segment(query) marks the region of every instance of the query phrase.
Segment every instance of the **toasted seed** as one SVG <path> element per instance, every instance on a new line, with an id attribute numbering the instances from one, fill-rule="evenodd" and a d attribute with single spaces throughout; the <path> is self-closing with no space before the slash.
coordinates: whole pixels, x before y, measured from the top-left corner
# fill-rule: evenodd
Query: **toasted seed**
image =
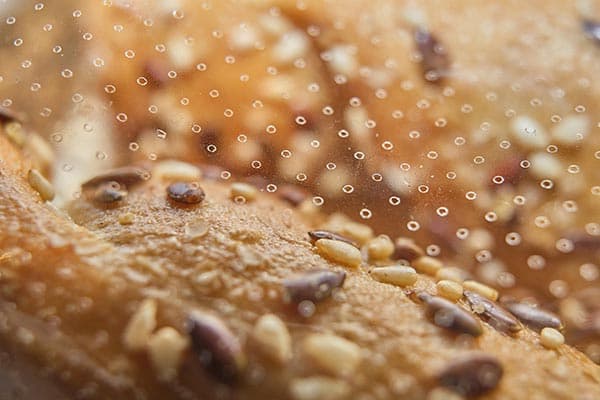
<path id="1" fill-rule="evenodd" d="M 168 181 L 195 182 L 201 179 L 202 175 L 200 168 L 191 164 L 185 162 L 174 160 L 164 160 L 153 167 L 153 177 Z"/>
<path id="2" fill-rule="evenodd" d="M 368 255 L 370 260 L 384 260 L 390 258 L 394 251 L 394 245 L 390 238 L 386 235 L 382 235 L 369 240 L 366 245 Z"/>
<path id="3" fill-rule="evenodd" d="M 214 376 L 221 381 L 227 383 L 231 383 L 237 380 L 245 368 L 246 364 L 246 358 L 240 343 L 226 325 L 217 317 L 197 311 L 190 314 L 188 321 L 188 332 L 190 336 L 193 349 L 197 355 L 201 364 Z"/>
<path id="4" fill-rule="evenodd" d="M 112 182 L 104 183 L 98 186 L 93 195 L 93 200 L 98 203 L 107 204 L 115 203 L 123 200 L 127 196 L 127 191 L 121 189 L 120 184 L 114 181 Z"/>
<path id="5" fill-rule="evenodd" d="M 344 271 L 319 270 L 313 270 L 292 278 L 284 279 L 283 286 L 285 290 L 285 298 L 289 301 L 296 303 L 306 301 L 319 302 L 329 297 L 334 289 L 342 286 L 344 282 L 346 275 Z"/>
<path id="6" fill-rule="evenodd" d="M 436 284 L 437 294 L 440 296 L 452 301 L 456 301 L 460 299 L 463 295 L 463 286 L 459 283 L 449 280 L 441 280 Z"/>
<path id="7" fill-rule="evenodd" d="M 140 305 L 129 321 L 124 331 L 123 342 L 126 348 L 132 351 L 140 350 L 144 348 L 156 326 L 156 315 L 157 305 L 155 300 L 151 299 L 145 299 Z"/>
<path id="8" fill-rule="evenodd" d="M 416 271 L 412 267 L 406 266 L 399 265 L 395 266 L 387 266 L 374 268 L 370 271 L 370 275 L 377 281 L 404 287 L 414 284 L 418 278 Z"/>
<path id="9" fill-rule="evenodd" d="M 559 316 L 553 313 L 525 303 L 515 302 L 506 302 L 504 304 L 506 308 L 522 322 L 529 327 L 535 330 L 539 331 L 546 327 L 550 327 L 559 330 L 563 330 L 563 324 Z"/>
<path id="10" fill-rule="evenodd" d="M 396 260 L 401 259 L 411 262 L 417 258 L 425 255 L 425 253 L 412 239 L 401 237 L 396 239 L 394 246 L 394 252 L 391 258 Z"/>
<path id="11" fill-rule="evenodd" d="M 463 284 L 464 289 L 469 291 L 474 292 L 490 300 L 495 301 L 498 299 L 498 291 L 488 286 L 476 281 L 470 280 L 465 280 Z"/>
<path id="12" fill-rule="evenodd" d="M 294 400 L 338 400 L 348 398 L 351 391 L 351 386 L 345 381 L 333 378 L 322 376 L 313 376 L 315 377 L 297 378 L 292 380 L 290 386 L 290 394 Z"/>
<path id="13" fill-rule="evenodd" d="M 430 275 L 435 275 L 437 271 L 441 269 L 443 266 L 442 262 L 437 259 L 427 256 L 420 256 L 410 263 L 418 272 L 424 273 Z"/>
<path id="14" fill-rule="evenodd" d="M 450 64 L 450 62 L 446 51 L 434 35 L 422 28 L 417 28 L 414 33 L 414 38 L 418 50 L 421 55 L 421 66 L 426 80 L 433 83 L 437 83 L 447 74 Z"/>
<path id="15" fill-rule="evenodd" d="M 360 347 L 354 343 L 348 340 L 338 336 L 330 334 L 319 334 L 310 334 L 303 342 L 303 349 L 305 353 L 315 364 L 326 372 L 331 374 L 340 376 L 352 374 L 357 369 L 361 362 L 362 358 Z"/>
<path id="16" fill-rule="evenodd" d="M 264 353 L 277 363 L 283 364 L 291 359 L 292 355 L 292 342 L 290 334 L 285 324 L 280 318 L 273 314 L 266 314 L 259 318 L 255 324 L 253 330 L 253 336 L 256 342 Z"/>
<path id="17" fill-rule="evenodd" d="M 448 366 L 438 375 L 437 380 L 440 385 L 450 389 L 466 397 L 473 397 L 482 395 L 489 391 L 493 390 L 498 384 L 503 375 L 503 368 L 499 361 L 494 357 L 490 355 L 479 353 L 475 353 L 457 360 L 453 362 Z"/>
<path id="18" fill-rule="evenodd" d="M 231 185 L 230 197 L 235 200 L 237 198 L 243 198 L 247 202 L 253 201 L 257 197 L 258 191 L 255 187 L 251 185 L 246 183 L 236 182 Z"/>
<path id="19" fill-rule="evenodd" d="M 317 240 L 322 239 L 338 240 L 352 245 L 356 247 L 357 246 L 355 242 L 348 238 L 333 232 L 326 230 L 314 230 L 308 232 L 309 237 L 313 245 Z"/>
<path id="20" fill-rule="evenodd" d="M 554 349 L 565 343 L 564 342 L 564 336 L 557 330 L 553 328 L 547 327 L 541 330 L 540 337 L 540 343 L 545 347 L 550 349 Z"/>
<path id="21" fill-rule="evenodd" d="M 467 276 L 467 272 L 457 267 L 445 267 L 439 269 L 435 274 L 436 280 L 448 280 L 453 281 L 458 283 L 462 283 Z"/>
<path id="22" fill-rule="evenodd" d="M 316 247 L 323 256 L 335 262 L 351 267 L 355 268 L 359 267 L 362 261 L 360 250 L 348 243 L 336 240 L 326 239 L 320 239 L 315 242 Z"/>
<path id="23" fill-rule="evenodd" d="M 178 369 L 182 362 L 185 350 L 189 344 L 189 339 L 181 334 L 176 330 L 170 327 L 164 327 L 159 330 L 150 337 L 147 343 L 148 353 L 150 359 L 154 367 L 158 374 L 159 379 L 165 381 L 171 381 L 177 375 Z"/>
<path id="24" fill-rule="evenodd" d="M 109 170 L 87 181 L 82 184 L 82 189 L 86 190 L 89 189 L 94 188 L 102 184 L 114 181 L 129 188 L 144 181 L 144 177 L 149 175 L 148 171 L 139 167 L 128 166 Z"/>
<path id="25" fill-rule="evenodd" d="M 172 184 L 167 187 L 167 194 L 168 198 L 174 201 L 179 203 L 190 204 L 197 204 L 203 201 L 205 197 L 205 194 L 201 187 L 196 183 L 181 182 L 177 182 Z"/>
<path id="26" fill-rule="evenodd" d="M 508 332 L 515 333 L 522 330 L 522 325 L 513 315 L 498 304 L 477 293 L 466 290 L 464 291 L 464 295 L 473 312 L 481 316 L 496 329 L 503 332 Z"/>
<path id="27" fill-rule="evenodd" d="M 32 188 L 39 193 L 40 197 L 45 201 L 50 201 L 54 199 L 55 193 L 54 189 L 50 182 L 36 169 L 31 169 L 28 173 L 28 181 Z"/>
<path id="28" fill-rule="evenodd" d="M 435 325 L 460 333 L 468 334 L 475 337 L 480 336 L 483 332 L 481 325 L 473 315 L 458 305 L 450 301 L 440 297 L 434 296 L 425 293 L 421 293 L 417 296 L 426 304 L 426 314 L 432 320 Z"/>

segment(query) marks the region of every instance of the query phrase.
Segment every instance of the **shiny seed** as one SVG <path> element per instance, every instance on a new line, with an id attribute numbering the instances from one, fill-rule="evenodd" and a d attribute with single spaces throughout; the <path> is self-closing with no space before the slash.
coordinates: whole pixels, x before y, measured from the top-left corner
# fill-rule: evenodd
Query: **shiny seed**
<path id="1" fill-rule="evenodd" d="M 488 286 L 473 280 L 465 280 L 463 284 L 464 289 L 469 291 L 474 292 L 490 300 L 495 301 L 498 299 L 498 291 Z"/>
<path id="2" fill-rule="evenodd" d="M 290 388 L 290 393 L 293 400 L 339 400 L 348 398 L 351 392 L 351 386 L 346 382 L 342 380 L 323 376 L 313 376 L 315 377 L 300 378 L 296 378 L 291 381 Z"/>
<path id="3" fill-rule="evenodd" d="M 435 325 L 460 333 L 468 334 L 476 337 L 481 335 L 483 332 L 481 325 L 473 315 L 461 307 L 454 303 L 443 298 L 429 295 L 425 293 L 421 293 L 417 296 L 426 304 L 426 314 L 432 320 Z"/>
<path id="4" fill-rule="evenodd" d="M 441 280 L 436 284 L 437 294 L 440 296 L 452 301 L 458 301 L 463 295 L 463 286 L 459 283 L 449 280 Z"/>
<path id="5" fill-rule="evenodd" d="M 533 329 L 539 331 L 546 327 L 550 327 L 555 329 L 562 330 L 563 328 L 563 324 L 559 316 L 553 313 L 525 303 L 513 302 L 508 302 L 503 305 L 524 324 Z"/>
<path id="6" fill-rule="evenodd" d="M 564 344 L 564 336 L 557 330 L 553 328 L 548 327 L 541 329 L 540 339 L 540 343 L 545 347 L 551 349 L 557 349 L 560 345 Z"/>
<path id="7" fill-rule="evenodd" d="M 40 197 L 45 201 L 51 201 L 54 199 L 55 193 L 54 189 L 50 182 L 36 169 L 31 169 L 28 173 L 28 181 L 32 188 L 39 193 Z"/>
<path id="8" fill-rule="evenodd" d="M 357 246 L 355 242 L 348 238 L 333 232 L 326 230 L 314 230 L 308 232 L 309 237 L 313 245 L 317 240 L 322 239 L 338 240 L 352 245 L 356 247 Z"/>
<path id="9" fill-rule="evenodd" d="M 245 183 L 238 182 L 231 185 L 230 197 L 233 199 L 240 198 L 240 197 L 244 199 L 248 202 L 253 201 L 257 197 L 258 191 L 255 187 L 249 184 Z"/>
<path id="10" fill-rule="evenodd" d="M 165 381 L 171 381 L 176 377 L 179 367 L 183 359 L 184 353 L 189 343 L 189 339 L 170 327 L 164 327 L 159 330 L 150 337 L 147 343 L 148 354 L 153 366 L 157 372 L 160 380 Z"/>
<path id="11" fill-rule="evenodd" d="M 482 395 L 494 389 L 499 383 L 503 375 L 503 368 L 499 361 L 493 356 L 485 354 L 473 354 L 454 361 L 439 374 L 437 379 L 439 384 L 456 392 L 466 397 L 474 397 Z"/>
<path id="12" fill-rule="evenodd" d="M 205 369 L 222 382 L 231 383 L 235 381 L 239 378 L 246 366 L 246 358 L 240 343 L 223 321 L 216 317 L 202 312 L 196 311 L 189 316 L 188 325 L 188 332 L 190 336 L 193 349 L 198 357 L 200 362 Z"/>
<path id="13" fill-rule="evenodd" d="M 489 324 L 499 331 L 515 333 L 522 330 L 522 325 L 513 315 L 498 304 L 477 293 L 465 290 L 464 295 L 468 303 L 474 312 L 481 315 Z M 481 310 L 481 312 L 475 311 L 477 310 Z"/>
<path id="14" fill-rule="evenodd" d="M 411 264 L 418 272 L 424 273 L 430 275 L 434 275 L 443 267 L 443 263 L 437 259 L 427 256 L 422 256 L 415 259 Z"/>
<path id="15" fill-rule="evenodd" d="M 113 182 L 104 183 L 98 186 L 93 195 L 93 200 L 98 203 L 107 204 L 115 203 L 123 200 L 127 196 L 127 191 L 121 189 L 121 187 L 119 183 L 113 181 Z"/>
<path id="16" fill-rule="evenodd" d="M 318 367 L 331 374 L 340 376 L 349 375 L 356 371 L 362 360 L 361 349 L 355 343 L 335 335 L 329 334 L 311 334 L 303 341 L 303 349 L 305 353 Z"/>
<path id="17" fill-rule="evenodd" d="M 203 201 L 205 197 L 205 194 L 201 187 L 196 183 L 181 182 L 177 182 L 172 184 L 167 187 L 167 192 L 168 198 L 174 201 L 179 203 L 190 204 L 197 204 Z"/>
<path id="18" fill-rule="evenodd" d="M 600 22 L 595 21 L 587 19 L 582 22 L 582 27 L 584 32 L 586 36 L 592 40 L 598 45 L 600 46 Z"/>
<path id="19" fill-rule="evenodd" d="M 266 314 L 259 318 L 255 324 L 253 330 L 253 336 L 256 342 L 264 353 L 274 361 L 280 364 L 284 364 L 292 358 L 292 340 L 289 332 L 285 324 L 280 318 L 273 314 Z"/>
<path id="20" fill-rule="evenodd" d="M 370 260 L 384 260 L 390 258 L 394 251 L 394 245 L 390 238 L 385 235 L 381 235 L 368 241 L 366 246 L 368 255 Z"/>
<path id="21" fill-rule="evenodd" d="M 412 267 L 399 265 L 397 266 L 387 266 L 374 268 L 370 271 L 370 275 L 376 280 L 383 283 L 386 283 L 403 287 L 414 284 L 418 278 L 416 271 Z"/>
<path id="22" fill-rule="evenodd" d="M 397 238 L 394 244 L 394 252 L 391 258 L 396 260 L 401 259 L 411 262 L 419 257 L 424 256 L 425 252 L 417 245 L 415 243 L 412 239 L 400 237 L 401 238 Z"/>
<path id="23" fill-rule="evenodd" d="M 320 239 L 315 242 L 315 244 L 320 254 L 331 261 L 336 262 L 349 267 L 358 268 L 362 261 L 360 250 L 348 243 L 336 240 L 324 239 Z"/>
<path id="24" fill-rule="evenodd" d="M 140 350 L 144 348 L 156 326 L 156 317 L 157 305 L 155 300 L 151 299 L 144 300 L 130 319 L 125 329 L 123 338 L 123 342 L 126 348 L 132 351 Z"/>
<path id="25" fill-rule="evenodd" d="M 153 168 L 153 177 L 168 181 L 195 182 L 201 179 L 202 175 L 200 168 L 185 162 L 174 160 L 163 160 Z"/>
<path id="26" fill-rule="evenodd" d="M 110 170 L 103 173 L 87 181 L 82 184 L 82 189 L 86 190 L 88 189 L 95 188 L 103 184 L 111 182 L 116 182 L 128 188 L 130 188 L 144 181 L 144 177 L 149 175 L 148 171 L 142 168 L 129 166 L 130 167 L 123 167 Z"/>
<path id="27" fill-rule="evenodd" d="M 285 295 L 286 300 L 296 303 L 304 301 L 319 302 L 331 296 L 333 289 L 343 286 L 346 275 L 344 271 L 314 270 L 305 273 L 296 277 L 286 279 L 282 282 L 285 290 Z"/>

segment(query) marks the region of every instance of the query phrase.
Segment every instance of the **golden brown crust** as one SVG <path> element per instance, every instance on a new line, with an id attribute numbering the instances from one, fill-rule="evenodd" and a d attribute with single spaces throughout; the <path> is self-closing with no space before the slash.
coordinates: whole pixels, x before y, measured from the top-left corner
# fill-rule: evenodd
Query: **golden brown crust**
<path id="1" fill-rule="evenodd" d="M 375 281 L 369 275 L 367 262 L 355 270 L 325 260 L 310 244 L 302 216 L 280 203 L 272 194 L 258 194 L 253 202 L 237 203 L 230 198 L 230 185 L 206 180 L 199 182 L 207 197 L 198 205 L 172 203 L 165 194 L 168 183 L 159 176 L 130 189 L 123 203 L 106 209 L 82 197 L 69 207 L 74 223 L 54 214 L 27 185 L 22 170 L 0 163 L 1 215 L 5 228 L 1 233 L 1 343 L 29 356 L 34 369 L 48 374 L 50 381 L 70 395 L 85 398 L 241 398 L 306 398 L 311 389 L 334 398 L 424 398 L 437 384 L 435 378 L 459 358 L 483 352 L 497 359 L 505 372 L 497 387 L 480 398 L 495 399 L 545 398 L 552 399 L 599 397 L 600 368 L 564 344 L 554 351 L 541 347 L 537 333 L 524 329 L 512 338 L 483 323 L 483 335 L 473 339 L 436 326 L 426 317 L 425 306 L 409 298 L 405 289 Z M 220 381 L 212 366 L 199 360 L 197 344 L 189 344 L 173 380 L 166 383 L 159 380 L 160 367 L 148 360 L 149 347 L 133 351 L 122 338 L 143 301 L 152 299 L 158 311 L 151 335 L 170 326 L 186 340 L 192 315 L 200 320 L 229 345 L 221 347 L 219 360 L 232 359 L 237 379 Z M 346 271 L 343 287 L 321 302 L 295 305 L 284 302 L 282 280 L 315 269 Z M 273 361 L 253 338 L 254 324 L 264 314 L 276 314 L 291 335 L 291 359 L 282 356 L 283 363 Z M 435 293 L 433 279 L 421 274 L 410 292 L 421 290 Z M 5 140 L 0 147 L 0 159 L 16 158 Z M 119 215 L 133 213 L 133 224 L 121 225 Z M 202 345 L 216 351 L 205 337 Z M 285 354 L 285 344 L 278 349 Z"/>

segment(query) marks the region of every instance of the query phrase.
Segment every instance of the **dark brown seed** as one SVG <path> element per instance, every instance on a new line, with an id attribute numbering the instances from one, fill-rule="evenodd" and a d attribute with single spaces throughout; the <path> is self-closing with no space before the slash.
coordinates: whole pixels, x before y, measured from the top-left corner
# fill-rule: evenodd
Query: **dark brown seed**
<path id="1" fill-rule="evenodd" d="M 464 295 L 473 312 L 479 315 L 497 330 L 503 332 L 517 333 L 522 329 L 522 325 L 512 314 L 498 304 L 478 294 L 471 291 L 464 291 Z"/>
<path id="2" fill-rule="evenodd" d="M 394 242 L 395 249 L 391 259 L 397 260 L 401 259 L 406 260 L 410 262 L 421 256 L 426 255 L 422 248 L 415 244 L 412 239 L 400 237 Z"/>
<path id="3" fill-rule="evenodd" d="M 493 390 L 498 384 L 503 375 L 503 368 L 499 361 L 493 356 L 481 353 L 475 353 L 459 359 L 453 362 L 438 375 L 437 380 L 440 385 L 450 389 L 466 397 L 474 397 L 482 395 L 489 391 Z"/>
<path id="4" fill-rule="evenodd" d="M 286 185 L 282 187 L 277 191 L 280 198 L 284 200 L 290 204 L 294 206 L 298 206 L 308 197 L 308 193 L 300 188 L 292 185 Z"/>
<path id="5" fill-rule="evenodd" d="M 130 166 L 113 169 L 105 172 L 87 181 L 82 184 L 82 189 L 86 190 L 95 188 L 105 183 L 116 182 L 128 188 L 130 188 L 144 181 L 146 176 L 150 175 L 144 168 Z"/>
<path id="6" fill-rule="evenodd" d="M 177 182 L 172 184 L 167 187 L 167 193 L 168 197 L 172 200 L 180 203 L 191 204 L 197 204 L 203 201 L 205 197 L 205 194 L 201 187 L 196 183 Z"/>
<path id="7" fill-rule="evenodd" d="M 584 20 L 582 23 L 582 27 L 584 32 L 588 38 L 592 39 L 597 45 L 600 45 L 600 22 L 598 22 L 590 20 Z"/>
<path id="8" fill-rule="evenodd" d="M 319 270 L 314 270 L 292 278 L 285 279 L 283 282 L 286 300 L 296 303 L 306 301 L 319 302 L 329 297 L 334 289 L 342 286 L 346 276 L 345 272 L 341 271 Z"/>
<path id="9" fill-rule="evenodd" d="M 435 325 L 454 331 L 458 333 L 468 334 L 475 337 L 480 336 L 483 332 L 481 325 L 477 319 L 470 313 L 458 305 L 450 301 L 440 297 L 434 296 L 422 292 L 416 295 L 422 301 L 426 304 L 426 314 L 432 320 Z"/>
<path id="10" fill-rule="evenodd" d="M 10 109 L 0 106 L 0 122 L 4 123 L 13 121 L 22 122 L 22 119 L 17 113 Z"/>
<path id="11" fill-rule="evenodd" d="M 426 80 L 433 83 L 437 83 L 441 81 L 443 77 L 447 74 L 450 64 L 448 56 L 445 49 L 436 38 L 428 31 L 419 27 L 414 33 L 414 38 L 419 52 L 421 56 L 421 66 Z"/>
<path id="12" fill-rule="evenodd" d="M 109 182 L 99 186 L 94 192 L 93 199 L 95 202 L 105 204 L 110 204 L 118 202 L 123 200 L 127 196 L 127 191 L 121 189 L 121 185 L 116 182 Z"/>
<path id="13" fill-rule="evenodd" d="M 192 348 L 205 369 L 219 380 L 226 383 L 233 383 L 239 378 L 246 366 L 246 358 L 240 343 L 237 338 L 219 318 L 202 312 L 194 312 L 189 316 L 188 323 L 188 332 L 191 338 Z"/>
<path id="14" fill-rule="evenodd" d="M 508 302 L 504 304 L 506 308 L 522 322 L 529 327 L 535 330 L 539 331 L 545 327 L 550 327 L 555 329 L 562 330 L 563 326 L 561 319 L 556 314 L 525 303 L 515 302 Z"/>
<path id="15" fill-rule="evenodd" d="M 343 236 L 330 231 L 324 230 L 314 230 L 308 232 L 309 237 L 312 244 L 314 244 L 317 240 L 321 239 L 325 239 L 341 241 L 352 245 L 358 247 L 356 243 L 350 239 Z"/>

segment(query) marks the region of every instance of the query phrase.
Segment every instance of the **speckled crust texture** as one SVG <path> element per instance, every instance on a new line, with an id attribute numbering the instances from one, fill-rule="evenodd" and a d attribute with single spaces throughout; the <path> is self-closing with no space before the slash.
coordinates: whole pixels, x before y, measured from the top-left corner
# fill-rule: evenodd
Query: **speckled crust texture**
<path id="1" fill-rule="evenodd" d="M 4 139 L 0 136 L 0 217 L 3 228 L 0 233 L 0 341 L 4 359 L 18 359 L 33 370 L 32 379 L 51 384 L 60 393 L 77 398 L 204 399 L 221 398 L 225 399 L 294 398 L 290 392 L 299 378 L 321 377 L 330 385 L 318 396 L 297 398 L 379 399 L 396 398 L 425 399 L 436 384 L 434 377 L 455 359 L 480 351 L 498 358 L 505 372 L 498 386 L 481 399 L 591 399 L 600 397 L 600 370 L 581 353 L 563 344 L 553 351 L 540 346 L 537 334 L 525 329 L 513 337 L 498 332 L 485 323 L 481 337 L 459 336 L 436 326 L 426 319 L 423 305 L 408 298 L 406 290 L 375 281 L 369 275 L 367 262 L 355 270 L 326 260 L 318 254 L 308 240 L 303 218 L 270 195 L 260 193 L 253 202 L 232 202 L 229 185 L 205 180 L 199 182 L 207 197 L 201 204 L 183 206 L 166 199 L 166 182 L 155 177 L 130 189 L 125 201 L 107 208 L 91 202 L 85 195 L 70 206 L 71 220 L 52 211 L 24 181 L 26 166 Z M 209 313 L 222 321 L 230 335 L 238 341 L 247 363 L 238 371 L 233 382 L 221 383 L 203 367 L 192 348 L 184 352 L 175 376 L 167 383 L 161 382 L 146 350 L 134 351 L 124 343 L 124 332 L 143 300 L 153 299 L 157 307 L 155 330 L 171 326 L 185 338 L 191 312 Z M 344 271 L 347 276 L 342 288 L 307 312 L 283 302 L 282 280 L 313 269 Z M 291 357 L 279 364 L 266 357 L 251 333 L 258 318 L 269 312 L 279 317 L 291 335 Z M 306 341 L 310 334 L 329 333 L 345 339 L 342 354 L 352 353 L 350 369 L 344 373 L 339 364 L 332 367 L 307 350 Z M 434 293 L 432 279 L 420 274 L 411 291 L 423 290 Z M 118 221 L 123 212 L 133 214 L 133 223 L 125 226 Z M 189 229 L 200 222 L 206 224 L 207 232 Z M 0 392 L 4 399 L 12 394 Z M 331 347 L 322 350 L 334 354 Z"/>

